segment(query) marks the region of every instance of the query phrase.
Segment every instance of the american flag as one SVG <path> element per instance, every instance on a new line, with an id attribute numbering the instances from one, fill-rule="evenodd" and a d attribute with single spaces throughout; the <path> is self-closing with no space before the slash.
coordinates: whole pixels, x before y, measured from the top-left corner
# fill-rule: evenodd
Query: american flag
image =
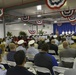
<path id="1" fill-rule="evenodd" d="M 29 30 L 27 31 L 31 34 L 35 34 L 37 32 L 34 30 Z"/>
<path id="2" fill-rule="evenodd" d="M 43 21 L 42 20 L 38 20 L 35 22 L 39 25 L 43 25 Z"/>
<path id="3" fill-rule="evenodd" d="M 23 22 L 24 20 L 24 22 L 29 20 L 29 16 L 24 16 L 20 19 L 22 19 Z"/>

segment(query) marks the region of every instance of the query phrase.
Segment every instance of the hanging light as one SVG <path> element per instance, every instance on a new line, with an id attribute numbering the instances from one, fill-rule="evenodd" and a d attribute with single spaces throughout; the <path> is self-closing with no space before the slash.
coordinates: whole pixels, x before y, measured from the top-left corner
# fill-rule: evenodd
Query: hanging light
<path id="1" fill-rule="evenodd" d="M 38 5 L 37 8 L 37 10 L 42 10 L 42 6 L 40 5 Z"/>
<path id="2" fill-rule="evenodd" d="M 62 33 L 64 36 L 64 31 Z"/>
<path id="3" fill-rule="evenodd" d="M 72 34 L 74 34 L 74 31 L 72 31 Z"/>
<path id="4" fill-rule="evenodd" d="M 71 34 L 71 31 L 67 32 L 70 34 Z"/>
<path id="5" fill-rule="evenodd" d="M 66 36 L 68 34 L 66 30 Z"/>

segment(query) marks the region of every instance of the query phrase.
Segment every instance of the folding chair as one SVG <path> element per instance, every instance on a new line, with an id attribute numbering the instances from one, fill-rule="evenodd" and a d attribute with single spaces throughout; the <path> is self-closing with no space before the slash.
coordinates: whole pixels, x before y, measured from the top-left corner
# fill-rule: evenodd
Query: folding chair
<path id="1" fill-rule="evenodd" d="M 12 67 L 17 65 L 16 64 L 16 63 L 11 61 L 7 61 L 7 64 Z"/>
<path id="2" fill-rule="evenodd" d="M 66 70 L 64 73 L 64 75 L 76 75 L 76 69 L 69 69 L 71 70 Z"/>
<path id="3" fill-rule="evenodd" d="M 65 71 L 69 69 L 70 68 L 61 67 L 57 66 L 53 66 L 53 69 L 54 75 L 64 74 Z"/>
<path id="4" fill-rule="evenodd" d="M 28 60 L 29 61 L 33 61 L 34 59 L 34 55 L 27 53 L 26 56 Z"/>
<path id="5" fill-rule="evenodd" d="M 35 72 L 36 70 L 37 75 L 52 75 L 49 69 L 44 67 L 34 66 Z"/>
<path id="6" fill-rule="evenodd" d="M 54 55 L 56 55 L 55 50 L 49 50 L 48 53 Z"/>
<path id="7" fill-rule="evenodd" d="M 76 58 L 68 57 L 61 57 L 61 62 L 63 67 L 72 68 L 73 67 L 74 59 Z"/>
<path id="8" fill-rule="evenodd" d="M 26 62 L 24 66 L 24 67 L 28 68 L 33 67 L 34 63 L 30 62 Z"/>

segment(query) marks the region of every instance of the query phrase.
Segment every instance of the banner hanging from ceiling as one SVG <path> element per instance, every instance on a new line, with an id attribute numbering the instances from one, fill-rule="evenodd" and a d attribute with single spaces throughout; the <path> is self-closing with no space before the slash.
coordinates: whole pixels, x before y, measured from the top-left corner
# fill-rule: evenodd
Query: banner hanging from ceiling
<path id="1" fill-rule="evenodd" d="M 71 10 L 60 11 L 61 15 L 65 18 L 71 17 L 75 12 L 75 9 Z"/>
<path id="2" fill-rule="evenodd" d="M 43 20 L 37 20 L 36 23 L 38 25 L 43 25 Z"/>
<path id="3" fill-rule="evenodd" d="M 58 26 L 61 26 L 63 24 L 61 23 L 57 23 Z"/>
<path id="4" fill-rule="evenodd" d="M 67 0 L 46 0 L 46 5 L 51 9 L 58 9 L 62 7 L 66 1 Z"/>
<path id="5" fill-rule="evenodd" d="M 0 17 L 4 16 L 3 15 L 3 9 L 0 9 Z"/>
<path id="6" fill-rule="evenodd" d="M 73 16 L 69 17 L 68 18 L 69 21 L 72 22 L 76 22 L 76 18 L 73 14 Z"/>
<path id="7" fill-rule="evenodd" d="M 71 25 L 76 25 L 76 22 L 71 22 L 70 21 Z"/>
<path id="8" fill-rule="evenodd" d="M 36 30 L 29 30 L 27 31 L 31 34 L 35 34 L 36 32 Z"/>
<path id="9" fill-rule="evenodd" d="M 23 21 L 24 21 L 24 22 L 29 20 L 29 16 L 24 16 L 20 19 Z"/>

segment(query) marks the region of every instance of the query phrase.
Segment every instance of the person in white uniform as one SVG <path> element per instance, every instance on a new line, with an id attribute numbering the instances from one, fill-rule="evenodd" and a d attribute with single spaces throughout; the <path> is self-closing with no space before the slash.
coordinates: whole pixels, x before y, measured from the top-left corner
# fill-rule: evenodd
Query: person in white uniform
<path id="1" fill-rule="evenodd" d="M 33 40 L 31 40 L 31 42 L 30 40 L 28 44 L 31 46 L 27 49 L 26 53 L 26 57 L 27 55 L 28 60 L 33 60 L 35 55 L 40 52 L 37 50 L 39 49 L 35 49 L 34 45 L 35 41 Z"/>
<path id="2" fill-rule="evenodd" d="M 24 41 L 25 40 L 19 40 L 18 43 L 18 48 L 17 46 L 16 51 L 23 50 L 26 54 L 26 48 L 23 47 Z"/>

